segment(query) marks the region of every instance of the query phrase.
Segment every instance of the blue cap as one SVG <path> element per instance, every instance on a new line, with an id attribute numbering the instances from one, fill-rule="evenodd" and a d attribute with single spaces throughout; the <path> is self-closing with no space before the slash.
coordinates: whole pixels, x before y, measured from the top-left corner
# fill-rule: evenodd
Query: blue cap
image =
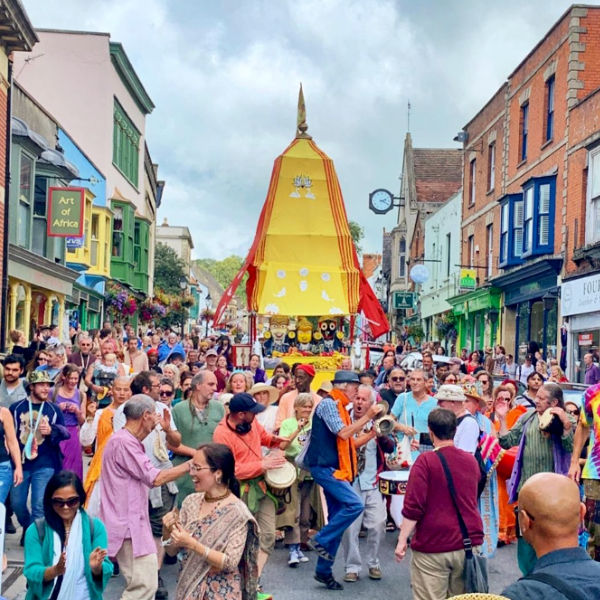
<path id="1" fill-rule="evenodd" d="M 267 408 L 261 404 L 257 403 L 249 393 L 244 392 L 233 395 L 229 403 L 229 410 L 231 413 L 244 412 L 250 412 L 256 414 L 263 411 Z"/>

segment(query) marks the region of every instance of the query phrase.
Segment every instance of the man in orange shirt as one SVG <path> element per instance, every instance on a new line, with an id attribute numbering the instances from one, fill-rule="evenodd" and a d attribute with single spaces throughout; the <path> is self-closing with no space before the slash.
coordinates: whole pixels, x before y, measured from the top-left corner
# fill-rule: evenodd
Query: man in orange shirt
<path id="1" fill-rule="evenodd" d="M 258 559 L 258 568 L 259 576 L 274 547 L 276 518 L 276 499 L 268 492 L 264 477 L 266 471 L 280 467 L 287 462 L 282 451 L 275 450 L 263 457 L 261 447 L 278 448 L 280 444 L 289 440 L 268 433 L 255 419 L 256 414 L 265 410 L 264 406 L 256 402 L 250 394 L 244 392 L 233 395 L 229 405 L 229 413 L 218 424 L 213 435 L 213 441 L 228 446 L 235 457 L 235 475 L 240 483 L 242 498 L 257 520 L 260 530 L 259 539 L 260 547 Z"/>
<path id="2" fill-rule="evenodd" d="M 294 416 L 294 402 L 299 393 L 311 393 L 313 397 L 313 402 L 315 409 L 321 398 L 319 395 L 311 391 L 310 387 L 315 375 L 315 370 L 313 366 L 308 364 L 299 364 L 294 371 L 294 377 L 295 389 L 283 394 L 280 400 L 273 430 L 278 431 L 283 421 L 284 420 Z"/>

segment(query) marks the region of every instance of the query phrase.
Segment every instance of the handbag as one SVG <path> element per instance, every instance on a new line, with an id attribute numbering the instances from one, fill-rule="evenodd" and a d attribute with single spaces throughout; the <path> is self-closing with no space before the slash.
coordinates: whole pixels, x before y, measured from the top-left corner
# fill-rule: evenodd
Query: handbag
<path id="1" fill-rule="evenodd" d="M 312 429 L 307 432 L 306 439 L 304 445 L 299 453 L 294 460 L 295 464 L 301 469 L 308 471 L 310 471 L 310 467 L 305 463 L 306 456 L 311 440 L 311 435 Z"/>
<path id="2" fill-rule="evenodd" d="M 451 473 L 446 460 L 441 452 L 437 450 L 437 454 L 441 462 L 446 478 L 451 498 L 457 515 L 462 536 L 465 555 L 463 577 L 465 588 L 465 593 L 488 593 L 489 587 L 488 581 L 487 560 L 485 556 L 473 553 L 472 542 L 456 501 L 456 493 Z"/>
<path id="3" fill-rule="evenodd" d="M 393 452 L 385 454 L 385 462 L 388 470 L 397 470 L 409 468 L 413 464 L 411 444 L 411 438 L 404 434 L 400 440 L 397 432 L 393 432 L 392 435 L 395 445 Z M 406 392 L 404 392 L 404 424 L 407 425 L 406 402 Z"/>

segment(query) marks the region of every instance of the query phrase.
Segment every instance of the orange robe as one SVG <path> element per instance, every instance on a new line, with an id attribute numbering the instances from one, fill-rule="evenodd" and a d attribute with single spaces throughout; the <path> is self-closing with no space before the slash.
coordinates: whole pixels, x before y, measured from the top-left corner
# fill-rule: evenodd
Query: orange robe
<path id="1" fill-rule="evenodd" d="M 84 487 L 87 496 L 86 507 L 94 487 L 100 476 L 103 452 L 108 440 L 113 433 L 113 417 L 116 409 L 107 406 L 99 417 L 96 438 L 96 449 L 85 478 Z"/>

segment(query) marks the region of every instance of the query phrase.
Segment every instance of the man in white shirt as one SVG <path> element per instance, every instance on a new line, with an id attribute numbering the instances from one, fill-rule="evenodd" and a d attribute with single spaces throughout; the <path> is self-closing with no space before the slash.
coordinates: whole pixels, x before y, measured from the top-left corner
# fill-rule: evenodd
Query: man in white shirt
<path id="1" fill-rule="evenodd" d="M 478 424 L 469 411 L 465 407 L 464 403 L 467 399 L 461 386 L 447 384 L 440 387 L 435 397 L 438 401 L 438 406 L 454 413 L 457 418 L 458 424 L 454 438 L 454 446 L 470 453 L 474 454 L 477 448 L 480 433 Z"/>

